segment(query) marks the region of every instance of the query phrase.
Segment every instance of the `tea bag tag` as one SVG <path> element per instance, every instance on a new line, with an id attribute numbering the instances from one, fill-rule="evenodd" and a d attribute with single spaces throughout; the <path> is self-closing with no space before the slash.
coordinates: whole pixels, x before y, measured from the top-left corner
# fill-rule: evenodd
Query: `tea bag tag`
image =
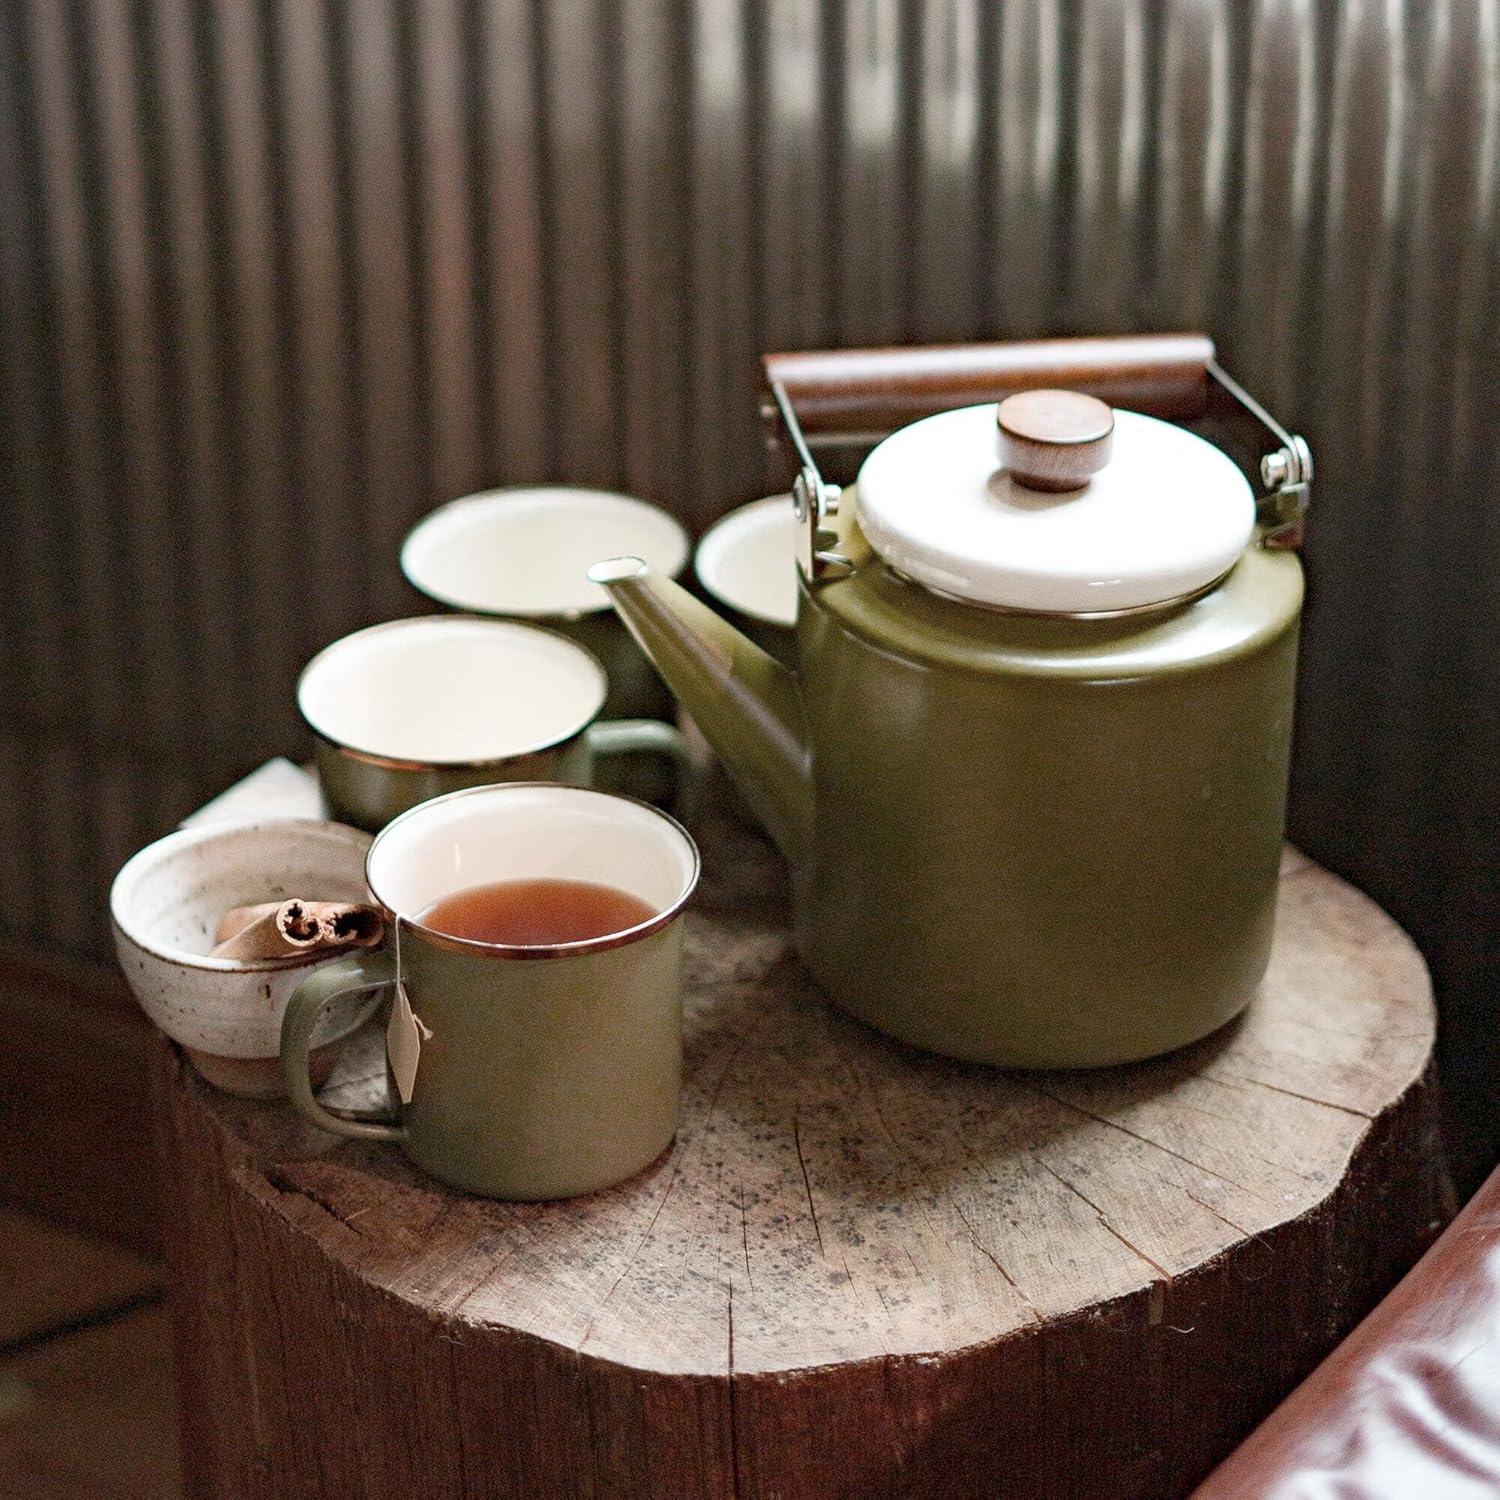
<path id="1" fill-rule="evenodd" d="M 400 1100 L 404 1104 L 410 1103 L 413 1093 L 422 1042 L 432 1035 L 412 1010 L 404 982 L 400 977 L 400 918 L 395 922 L 395 950 L 397 977 L 386 1039 L 389 1062 Z"/>
<path id="2" fill-rule="evenodd" d="M 411 1102 L 425 1028 L 412 1010 L 404 983 L 397 982 L 387 1032 L 387 1053 L 400 1100 L 404 1104 Z"/>

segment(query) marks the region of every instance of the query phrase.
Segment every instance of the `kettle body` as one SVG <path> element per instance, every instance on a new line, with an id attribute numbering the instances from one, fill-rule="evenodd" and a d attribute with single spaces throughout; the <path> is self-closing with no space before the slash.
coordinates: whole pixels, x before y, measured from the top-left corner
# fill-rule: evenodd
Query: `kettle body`
<path id="1" fill-rule="evenodd" d="M 1251 1000 L 1270 956 L 1285 810 L 1303 573 L 1296 553 L 1251 548 L 1217 587 L 1182 605 L 1116 619 L 1057 619 L 987 611 L 943 598 L 899 577 L 868 551 L 848 494 L 839 545 L 856 567 L 851 577 L 800 591 L 797 680 L 805 715 L 813 810 L 807 845 L 794 864 L 796 945 L 805 963 L 836 1005 L 900 1040 L 962 1060 L 1031 1068 L 1097 1066 L 1148 1057 L 1201 1038 L 1231 1018 Z"/>

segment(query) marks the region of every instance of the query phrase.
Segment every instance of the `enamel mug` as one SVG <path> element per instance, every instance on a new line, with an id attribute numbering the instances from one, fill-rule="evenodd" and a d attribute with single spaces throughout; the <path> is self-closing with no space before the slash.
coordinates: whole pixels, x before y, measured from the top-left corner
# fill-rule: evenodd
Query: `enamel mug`
<path id="1" fill-rule="evenodd" d="M 614 1184 L 645 1168 L 670 1145 L 676 1126 L 681 1067 L 681 913 L 697 882 L 700 861 L 693 841 L 674 820 L 644 803 L 596 791 L 545 782 L 475 788 L 432 800 L 394 820 L 375 840 L 367 864 L 367 884 L 399 935 L 390 950 L 347 958 L 322 969 L 291 996 L 283 1023 L 280 1051 L 289 1097 L 305 1118 L 333 1134 L 398 1143 L 420 1168 L 453 1187 L 485 1196 L 529 1200 L 569 1197 Z M 419 1042 L 408 1098 L 377 1120 L 336 1117 L 316 1102 L 308 1076 L 307 1045 L 326 1007 L 396 981 L 399 975 Z M 511 946 L 455 938 L 423 922 L 431 905 L 470 886 L 542 877 L 603 883 L 641 898 L 654 914 L 634 927 L 583 941 L 549 946 Z"/>
<path id="2" fill-rule="evenodd" d="M 705 532 L 695 551 L 694 570 L 700 586 L 720 611 L 747 637 L 788 667 L 794 662 L 797 609 L 797 521 L 790 493 L 758 499 L 726 513 Z"/>
<path id="3" fill-rule="evenodd" d="M 334 819 L 374 832 L 411 807 L 452 790 L 504 781 L 544 779 L 590 784 L 603 758 L 644 751 L 673 762 L 682 787 L 689 760 L 679 730 L 656 719 L 599 720 L 608 693 L 604 669 L 592 654 L 570 638 L 529 624 L 461 615 L 438 615 L 386 622 L 333 642 L 310 661 L 297 683 L 297 706 L 316 738 L 316 761 L 323 792 Z"/>
<path id="4" fill-rule="evenodd" d="M 409 532 L 401 549 L 401 568 L 408 582 L 425 597 L 447 608 L 539 624 L 570 637 L 596 655 L 606 671 L 609 689 L 601 711 L 606 718 L 674 717 L 674 698 L 609 605 L 608 595 L 585 576 L 593 561 L 622 552 L 643 557 L 667 577 L 679 576 L 687 562 L 691 543 L 680 522 L 660 508 L 635 497 L 587 488 L 561 486 L 499 488 L 453 500 L 430 513 Z"/>

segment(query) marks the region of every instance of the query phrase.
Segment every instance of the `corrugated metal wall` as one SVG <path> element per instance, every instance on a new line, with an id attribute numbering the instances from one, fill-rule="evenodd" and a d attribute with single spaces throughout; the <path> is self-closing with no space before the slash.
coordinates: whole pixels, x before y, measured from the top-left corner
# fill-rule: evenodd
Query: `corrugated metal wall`
<path id="1" fill-rule="evenodd" d="M 669 503 L 699 526 L 767 482 L 756 424 L 755 356 L 761 348 L 1137 328 L 1208 327 L 1241 378 L 1310 436 L 1320 466 L 1294 830 L 1315 854 L 1359 879 L 1408 923 L 1431 955 L 1453 1016 L 1447 1059 L 1461 1090 L 1483 1071 L 1496 991 L 1497 649 L 1500 35 L 1496 0 L 1081 0 L 551 0 L 14 0 L 0 9 L 0 434 L 5 456 L 4 720 L 0 720 L 0 911 L 9 930 L 73 949 L 101 952 L 100 897 L 117 862 L 236 774 L 298 741 L 289 692 L 300 661 L 340 631 L 409 608 L 394 557 L 407 524 L 438 500 L 487 483 L 555 476 L 624 487 Z"/>

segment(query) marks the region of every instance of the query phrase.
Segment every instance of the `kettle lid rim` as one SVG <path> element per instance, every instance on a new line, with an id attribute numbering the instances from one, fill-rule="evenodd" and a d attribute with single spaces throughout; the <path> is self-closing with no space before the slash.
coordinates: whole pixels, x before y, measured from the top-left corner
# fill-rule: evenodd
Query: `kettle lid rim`
<path id="1" fill-rule="evenodd" d="M 1050 613 L 1089 613 L 1145 607 L 1194 593 L 1225 574 L 1253 538 L 1256 511 L 1253 491 L 1239 466 L 1217 446 L 1177 425 L 1127 410 L 1116 410 L 1113 453 L 1108 464 L 1083 487 L 1059 493 L 1030 489 L 1001 468 L 994 403 L 948 410 L 901 428 L 874 448 L 864 462 L 857 481 L 861 527 L 874 550 L 907 577 L 954 599 L 993 607 Z"/>

